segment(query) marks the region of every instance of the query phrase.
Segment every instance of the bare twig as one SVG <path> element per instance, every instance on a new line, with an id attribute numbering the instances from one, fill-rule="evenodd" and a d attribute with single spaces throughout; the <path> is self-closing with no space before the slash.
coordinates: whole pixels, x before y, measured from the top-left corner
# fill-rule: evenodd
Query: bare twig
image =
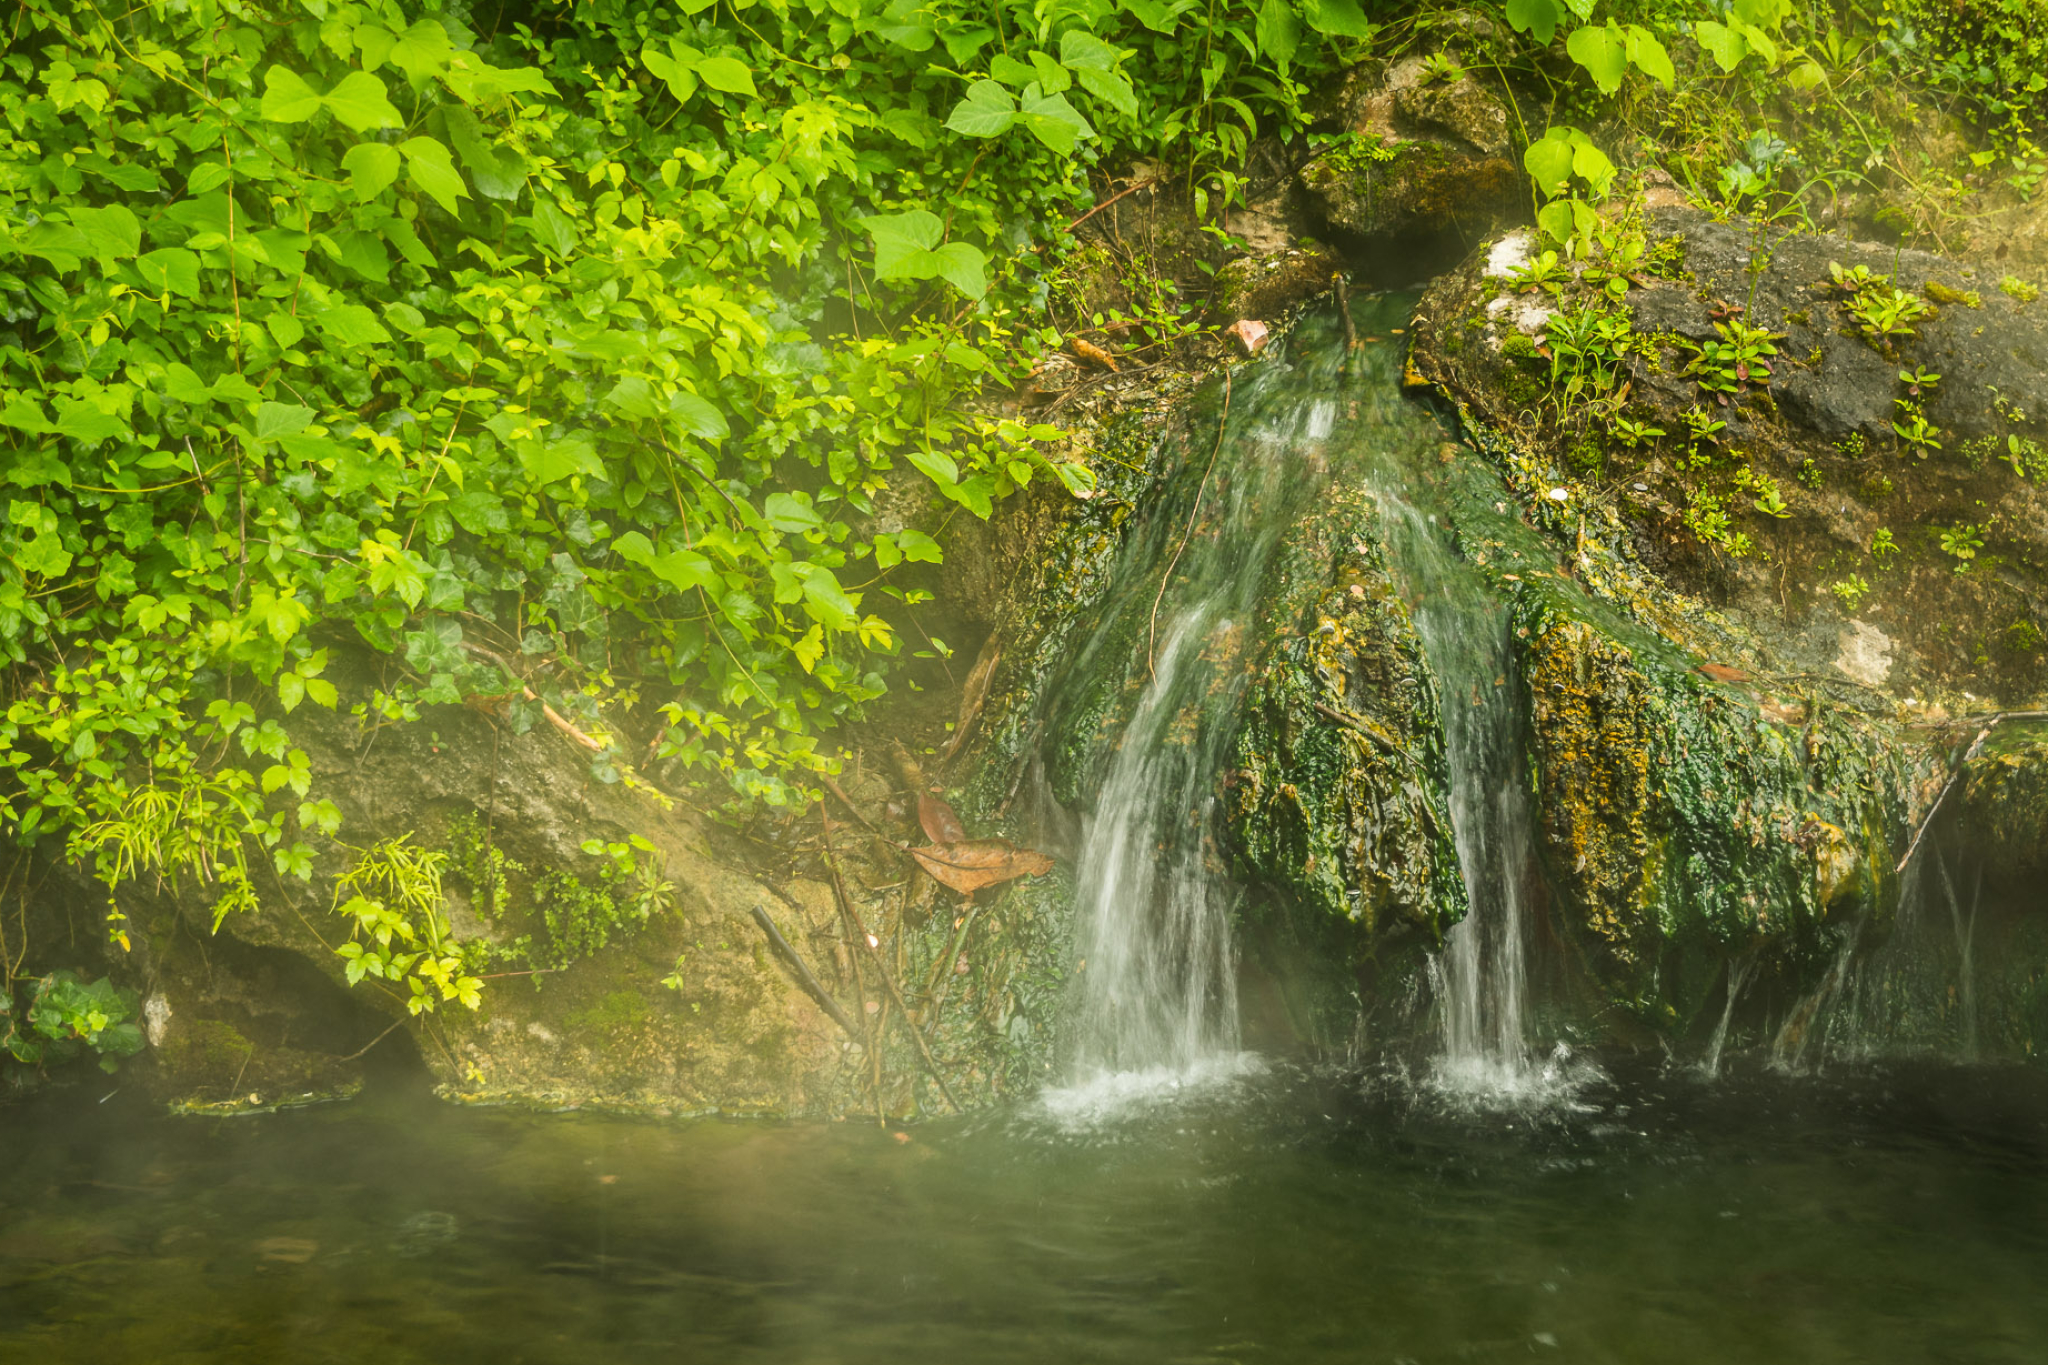
<path id="1" fill-rule="evenodd" d="M 1135 183 L 1100 203 L 1067 225 L 1067 232 L 1072 233 L 1081 225 L 1097 214 L 1137 191 L 1159 183 L 1160 177 L 1152 177 Z"/>
<path id="2" fill-rule="evenodd" d="M 1340 273 L 1335 276 L 1334 285 L 1337 302 L 1346 342 L 1346 365 L 1349 365 L 1349 354 L 1359 348 L 1360 343 L 1355 323 L 1350 310 L 1349 288 L 1347 277 Z"/>
<path id="3" fill-rule="evenodd" d="M 792 970 L 800 986 L 828 1016 L 856 1041 L 860 1041 L 859 1031 L 837 1002 L 829 994 L 804 960 L 782 934 L 763 906 L 756 904 L 751 911 L 752 916 L 767 936 L 772 947 Z"/>
<path id="4" fill-rule="evenodd" d="M 1155 654 L 1157 614 L 1165 592 L 1171 581 L 1179 560 L 1186 547 L 1199 514 L 1214 464 L 1224 439 L 1230 409 L 1232 376 L 1231 370 L 1227 366 L 1224 370 L 1224 397 L 1215 441 L 1192 507 L 1187 524 L 1163 575 L 1151 609 L 1148 626 L 1147 677 L 1153 677 L 1156 666 Z"/>
<path id="5" fill-rule="evenodd" d="M 824 847 L 831 884 L 840 909 L 854 930 L 858 943 L 858 951 L 865 954 L 889 997 L 903 1017 L 906 1029 L 910 1034 L 922 1063 L 955 1113 L 964 1111 L 937 1065 L 900 992 L 875 950 L 875 942 L 853 906 L 840 875 L 821 801 L 819 805 L 821 824 L 824 828 Z"/>

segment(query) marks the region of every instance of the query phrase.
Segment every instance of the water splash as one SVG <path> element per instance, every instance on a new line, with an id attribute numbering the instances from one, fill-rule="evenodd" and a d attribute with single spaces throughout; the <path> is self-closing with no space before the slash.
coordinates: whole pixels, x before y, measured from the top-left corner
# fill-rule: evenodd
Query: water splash
<path id="1" fill-rule="evenodd" d="M 1735 1008 L 1756 965 L 1756 952 L 1752 950 L 1738 958 L 1729 960 L 1726 967 L 1724 1008 L 1699 1069 L 1706 1079 L 1715 1079 L 1719 1074 L 1723 1052 Z"/>

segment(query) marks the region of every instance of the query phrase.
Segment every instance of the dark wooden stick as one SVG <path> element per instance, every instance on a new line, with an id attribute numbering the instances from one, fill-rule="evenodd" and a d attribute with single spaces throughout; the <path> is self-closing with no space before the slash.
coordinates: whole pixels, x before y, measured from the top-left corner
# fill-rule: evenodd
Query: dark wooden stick
<path id="1" fill-rule="evenodd" d="M 821 824 L 825 825 L 824 845 L 830 881 L 841 912 L 854 930 L 860 951 L 866 954 L 885 991 L 903 1017 L 906 1030 L 910 1033 L 923 1065 L 955 1113 L 963 1113 L 964 1109 L 948 1086 L 893 979 L 882 964 L 874 943 L 845 890 L 829 835 L 829 825 L 824 819 L 823 805 L 820 801 Z"/>
<path id="2" fill-rule="evenodd" d="M 763 906 L 756 904 L 751 911 L 752 917 L 763 930 L 775 951 L 791 969 L 800 987 L 855 1041 L 861 1041 L 859 1033 L 851 1019 L 828 993 L 804 960 L 782 934 Z"/>
<path id="3" fill-rule="evenodd" d="M 2003 713 L 1994 716 L 1980 731 L 1923 819 L 1911 843 L 1895 869 L 1895 875 L 1902 874 L 1917 850 L 1948 795 L 1967 773 L 1969 763 L 1977 757 L 1993 728 L 2007 717 Z"/>
<path id="4" fill-rule="evenodd" d="M 1340 272 L 1335 277 L 1334 287 L 1346 342 L 1347 366 L 1349 353 L 1358 349 L 1360 344 L 1355 324 L 1350 309 L 1348 278 Z"/>
<path id="5" fill-rule="evenodd" d="M 1158 183 L 1161 177 L 1153 177 L 1137 182 L 1100 203 L 1067 225 L 1067 231 L 1072 232 L 1098 213 L 1137 191 Z"/>

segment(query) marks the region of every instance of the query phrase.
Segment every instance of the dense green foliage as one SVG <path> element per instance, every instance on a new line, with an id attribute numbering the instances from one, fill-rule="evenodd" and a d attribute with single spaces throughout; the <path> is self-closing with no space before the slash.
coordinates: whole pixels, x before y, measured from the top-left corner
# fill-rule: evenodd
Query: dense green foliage
<path id="1" fill-rule="evenodd" d="M 1370 32 L 1351 0 L 1213 6 L 1190 28 L 1185 0 L 952 10 L 900 0 L 480 11 L 347 3 L 148 5 L 117 13 L 69 0 L 30 0 L 17 11 L 1 94 L 1 405 L 8 512 L 0 539 L 0 649 L 8 665 L 0 823 L 19 845 L 58 839 L 108 885 L 113 936 L 127 942 L 118 889 L 136 878 L 206 883 L 219 918 L 254 903 L 259 876 L 310 876 L 339 831 L 291 729 L 300 706 L 350 707 L 368 727 L 462 699 L 501 707 L 520 729 L 545 716 L 592 748 L 599 777 L 632 782 L 651 763 L 714 800 L 788 801 L 831 762 L 819 734 L 883 692 L 887 661 L 921 632 L 905 567 L 941 558 L 931 532 L 875 503 L 901 473 L 974 516 L 1035 477 L 1087 491 L 1088 471 L 1046 459 L 1048 429 L 980 416 L 961 401 L 1059 343 L 1032 314 L 1104 140 L 1191 156 L 1204 189 L 1222 190 L 1260 120 L 1299 120 L 1302 67 Z M 471 996 L 427 905 L 356 890 L 350 970 L 412 983 L 414 1008 Z M 330 666 L 367 646 L 388 662 L 367 672 Z"/>

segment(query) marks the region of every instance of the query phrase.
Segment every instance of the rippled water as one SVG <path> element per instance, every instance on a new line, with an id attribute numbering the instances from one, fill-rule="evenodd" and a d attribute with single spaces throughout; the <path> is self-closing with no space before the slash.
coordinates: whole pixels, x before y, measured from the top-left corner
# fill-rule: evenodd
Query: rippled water
<path id="1" fill-rule="evenodd" d="M 87 1092 L 0 1113 L 0 1361 L 954 1362 L 1199 1361 L 1921 1362 L 2039 1361 L 2048 1322 L 2048 1081 L 2033 1072 L 1885 1069 L 1787 1079 L 1738 1057 L 1718 1084 L 1609 1060 L 1562 1103 L 1476 1114 L 1393 1079 L 1246 1067 L 1199 1085 L 887 1131 L 851 1124 L 657 1123 L 452 1109 L 409 1097 L 238 1119 L 171 1119 Z"/>

